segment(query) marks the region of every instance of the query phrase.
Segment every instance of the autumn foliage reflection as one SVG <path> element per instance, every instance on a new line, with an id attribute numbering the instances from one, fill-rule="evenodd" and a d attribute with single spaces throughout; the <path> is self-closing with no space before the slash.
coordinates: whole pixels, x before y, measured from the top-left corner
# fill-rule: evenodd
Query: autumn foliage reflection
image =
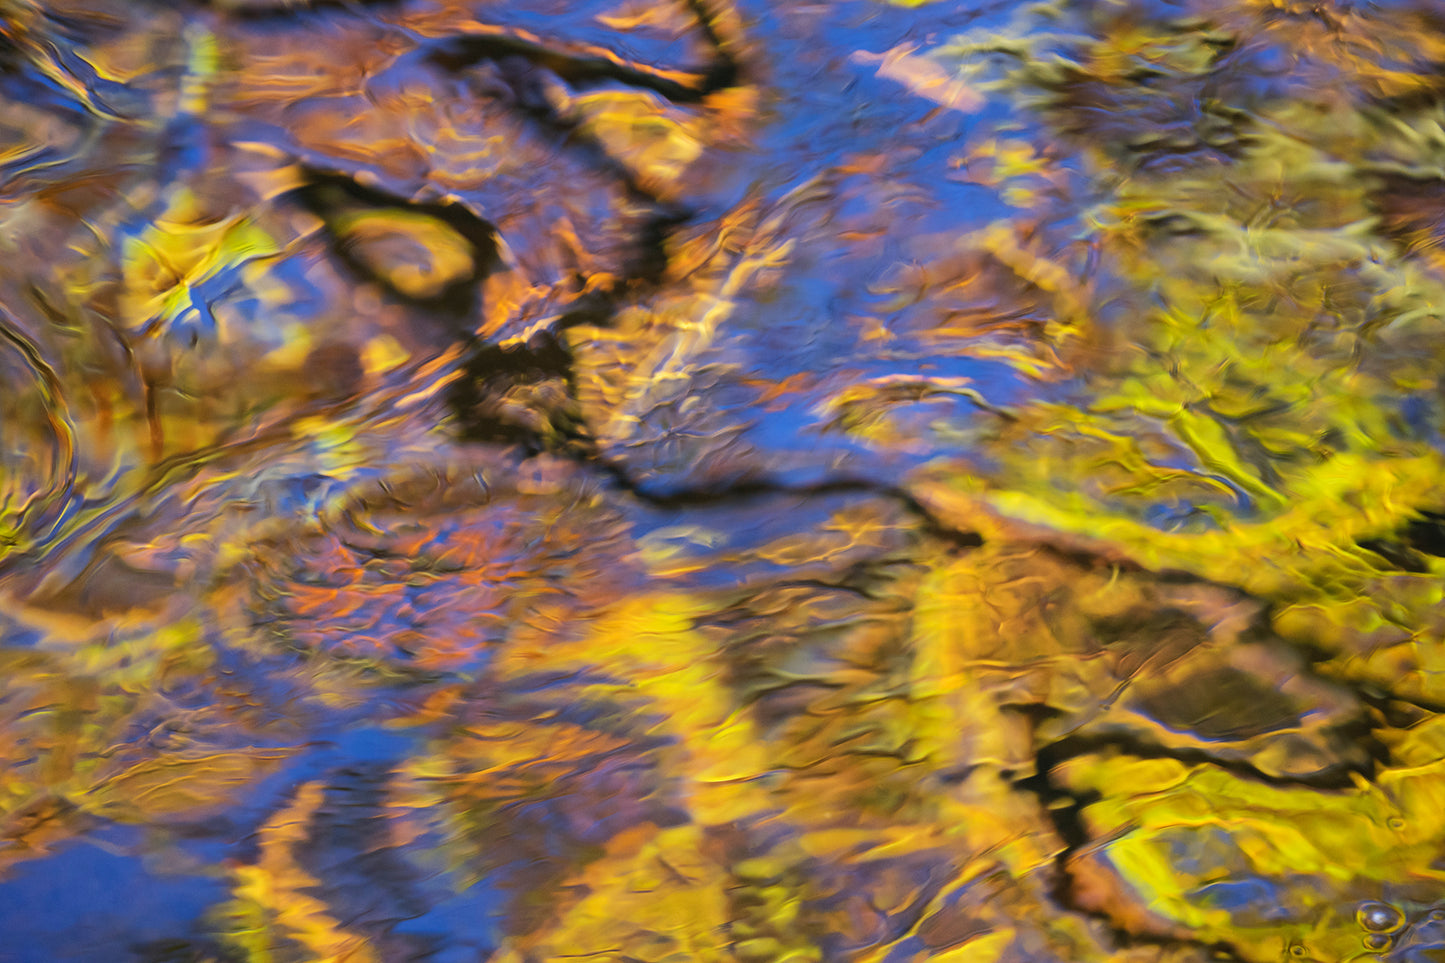
<path id="1" fill-rule="evenodd" d="M 857 0 L 791 6 L 687 0 L 564 3 L 0 0 L 0 919 L 19 958 L 252 962 L 576 959 L 825 963 L 1431 959 L 1445 946 L 1445 733 L 1443 419 L 1445 21 L 1430 4 L 1065 2 L 999 6 Z M 108 917 L 74 886 L 85 871 L 140 899 L 181 881 L 192 899 Z M 48 911 L 11 911 L 29 893 L 58 893 Z"/>

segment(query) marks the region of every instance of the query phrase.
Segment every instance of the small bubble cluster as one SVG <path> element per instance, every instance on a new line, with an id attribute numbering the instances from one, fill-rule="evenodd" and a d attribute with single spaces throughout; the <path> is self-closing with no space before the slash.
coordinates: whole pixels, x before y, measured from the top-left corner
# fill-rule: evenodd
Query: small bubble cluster
<path id="1" fill-rule="evenodd" d="M 1400 929 L 1404 921 L 1403 914 L 1391 904 L 1375 901 L 1361 903 L 1356 914 L 1356 920 L 1363 929 L 1374 935 L 1385 935 L 1394 933 Z"/>

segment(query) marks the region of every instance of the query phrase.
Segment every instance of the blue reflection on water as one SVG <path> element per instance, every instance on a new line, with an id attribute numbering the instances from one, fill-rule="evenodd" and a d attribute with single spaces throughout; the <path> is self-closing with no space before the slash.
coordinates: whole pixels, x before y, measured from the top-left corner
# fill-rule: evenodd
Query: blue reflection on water
<path id="1" fill-rule="evenodd" d="M 19 864 L 0 889 L 0 960 L 6 963 L 61 963 L 65 961 L 114 961 L 126 958 L 128 947 L 185 933 L 199 914 L 226 895 L 222 878 L 162 875 L 148 871 L 142 860 L 113 847 L 136 842 L 137 830 L 116 828 L 97 835 L 94 841 L 70 845 L 46 859 Z"/>
<path id="2" fill-rule="evenodd" d="M 208 938 L 207 911 L 229 898 L 228 882 L 218 869 L 200 875 L 158 868 L 159 855 L 148 860 L 142 853 L 165 854 L 171 866 L 217 866 L 227 859 L 254 858 L 255 830 L 306 781 L 329 778 L 346 767 L 387 765 L 415 750 L 412 733 L 372 726 L 355 728 L 338 718 L 334 727 L 320 733 L 312 749 L 253 787 L 246 802 L 213 823 L 160 827 L 107 826 L 84 839 L 65 843 L 51 856 L 17 864 L 0 887 L 0 963 L 101 963 L 136 958 L 148 943 Z M 434 938 L 439 963 L 478 959 L 493 947 L 501 899 L 485 882 L 460 891 L 448 877 L 441 874 L 418 884 L 428 910 L 395 926 L 395 932 Z"/>

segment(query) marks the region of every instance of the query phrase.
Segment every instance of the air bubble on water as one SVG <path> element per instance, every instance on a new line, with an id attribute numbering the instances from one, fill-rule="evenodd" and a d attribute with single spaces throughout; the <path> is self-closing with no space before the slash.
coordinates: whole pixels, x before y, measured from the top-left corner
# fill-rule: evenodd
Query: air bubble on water
<path id="1" fill-rule="evenodd" d="M 1404 923 L 1403 914 L 1396 908 L 1386 903 L 1375 901 L 1361 903 L 1357 910 L 1356 919 L 1361 927 L 1373 934 L 1384 934 L 1396 931 Z"/>
<path id="2" fill-rule="evenodd" d="M 1378 952 L 1388 949 L 1392 945 L 1392 940 L 1390 936 L 1379 933 L 1369 933 L 1364 936 L 1362 941 L 1364 946 L 1367 950 Z"/>

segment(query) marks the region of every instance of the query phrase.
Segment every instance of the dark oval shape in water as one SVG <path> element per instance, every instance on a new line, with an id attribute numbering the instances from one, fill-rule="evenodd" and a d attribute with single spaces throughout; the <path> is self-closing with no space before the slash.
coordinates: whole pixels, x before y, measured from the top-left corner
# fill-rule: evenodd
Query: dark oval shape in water
<path id="1" fill-rule="evenodd" d="M 1372 901 L 1363 903 L 1357 908 L 1356 920 L 1362 928 L 1374 934 L 1392 933 L 1398 930 L 1404 922 L 1403 914 L 1393 906 L 1382 902 Z"/>

